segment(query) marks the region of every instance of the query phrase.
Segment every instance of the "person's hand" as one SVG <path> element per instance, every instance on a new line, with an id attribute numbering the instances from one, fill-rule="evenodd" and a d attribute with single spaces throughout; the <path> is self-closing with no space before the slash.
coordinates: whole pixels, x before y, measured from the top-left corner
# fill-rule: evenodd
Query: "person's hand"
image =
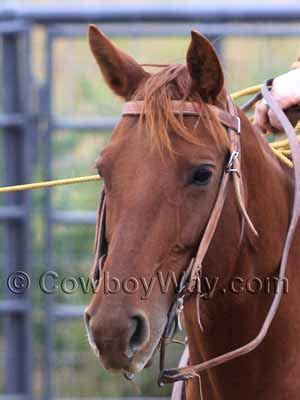
<path id="1" fill-rule="evenodd" d="M 287 109 L 291 107 L 296 105 L 300 105 L 300 69 L 296 69 L 289 72 L 274 79 L 271 92 L 280 105 L 283 109 Z M 265 133 L 268 131 L 273 131 L 282 130 L 281 125 L 274 114 L 263 101 L 257 104 L 255 108 L 254 123 Z"/>

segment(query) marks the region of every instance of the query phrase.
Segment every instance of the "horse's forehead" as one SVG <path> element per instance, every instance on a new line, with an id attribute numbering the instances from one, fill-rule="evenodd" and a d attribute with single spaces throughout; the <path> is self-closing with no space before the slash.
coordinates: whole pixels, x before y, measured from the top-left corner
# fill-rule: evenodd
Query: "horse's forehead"
<path id="1" fill-rule="evenodd" d="M 172 155 L 166 148 L 165 144 L 162 142 L 162 152 L 156 147 L 151 145 L 151 139 L 146 129 L 142 124 L 139 125 L 137 118 L 128 117 L 130 118 L 123 118 L 116 129 L 111 141 L 107 147 L 112 159 L 123 161 L 127 159 L 129 163 L 136 164 L 140 162 L 144 164 L 148 162 L 152 164 L 154 161 L 157 165 L 161 164 L 166 168 L 175 163 L 167 162 L 174 158 L 179 162 L 187 161 L 203 154 L 213 153 L 217 151 L 215 139 L 206 124 L 202 121 L 195 118 L 186 118 L 186 126 L 190 127 L 191 132 L 197 123 L 198 144 L 196 145 L 188 141 L 175 132 L 169 132 L 169 139 L 173 151 Z"/>

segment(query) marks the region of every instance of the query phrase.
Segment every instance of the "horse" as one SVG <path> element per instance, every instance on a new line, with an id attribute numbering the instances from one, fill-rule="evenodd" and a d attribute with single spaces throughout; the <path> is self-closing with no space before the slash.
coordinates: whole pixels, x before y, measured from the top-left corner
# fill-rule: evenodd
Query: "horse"
<path id="1" fill-rule="evenodd" d="M 99 206 L 96 239 L 96 256 L 91 276 L 99 278 L 98 286 L 85 313 L 85 320 L 91 347 L 106 369 L 113 372 L 138 373 L 148 366 L 162 339 L 178 290 L 172 279 L 180 283 L 197 251 L 214 211 L 220 214 L 197 271 L 198 282 L 205 283 L 199 292 L 194 290 L 184 297 L 182 306 L 189 350 L 189 366 L 195 365 L 233 350 L 252 340 L 260 330 L 276 293 L 270 282 L 277 279 L 290 218 L 295 183 L 292 170 L 274 155 L 265 137 L 238 107 L 233 106 L 240 126 L 236 135 L 239 141 L 239 171 L 231 159 L 229 130 L 233 129 L 228 111 L 228 99 L 222 66 L 211 43 L 198 32 L 192 31 L 185 64 L 166 65 L 151 73 L 120 49 L 93 24 L 89 30 L 90 47 L 107 84 L 114 93 L 125 101 L 126 107 L 109 143 L 95 164 L 104 181 L 105 193 Z M 298 270 L 300 254 L 300 229 L 298 223 L 288 258 L 284 295 L 268 333 L 260 345 L 244 356 L 202 371 L 186 380 L 184 387 L 185 399 L 216 399 L 295 400 L 299 398 L 300 335 L 300 275 Z M 224 170 L 229 172 L 222 207 L 215 207 L 224 177 Z M 157 278 L 170 279 L 168 287 L 163 289 Z M 104 288 L 109 276 L 115 290 Z M 240 191 L 237 196 L 236 181 Z"/>

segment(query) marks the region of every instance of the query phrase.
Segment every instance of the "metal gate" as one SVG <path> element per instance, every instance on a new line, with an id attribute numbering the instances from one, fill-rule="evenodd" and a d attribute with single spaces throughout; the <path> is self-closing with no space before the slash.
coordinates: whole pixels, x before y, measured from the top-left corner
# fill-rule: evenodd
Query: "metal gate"
<path id="1" fill-rule="evenodd" d="M 31 180 L 32 172 L 32 152 L 33 132 L 32 128 L 34 121 L 29 99 L 31 90 L 30 43 L 30 25 L 21 21 L 0 23 L 1 47 L 1 61 L 2 83 L 0 124 L 2 144 L 5 150 L 2 155 L 5 162 L 4 175 L 1 184 L 17 183 Z M 4 318 L 5 354 L 5 387 L 8 394 L 23 394 L 32 399 L 33 388 L 32 373 L 34 369 L 33 358 L 32 300 L 29 292 L 19 295 L 7 291 L 6 296 L 0 303 L 0 315 Z M 19 269 L 31 273 L 32 257 L 31 228 L 31 193 L 27 193 L 10 193 L 1 199 L 0 214 L 0 220 L 3 224 L 3 233 L 5 253 L 3 258 L 6 275 L 10 274 Z M 29 372 L 24 375 L 24 370 Z"/>

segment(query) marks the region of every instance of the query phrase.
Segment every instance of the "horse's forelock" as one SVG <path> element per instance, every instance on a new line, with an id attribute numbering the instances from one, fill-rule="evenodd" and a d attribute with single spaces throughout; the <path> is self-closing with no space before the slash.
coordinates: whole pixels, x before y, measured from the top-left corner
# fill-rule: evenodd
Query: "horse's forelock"
<path id="1" fill-rule="evenodd" d="M 209 129 L 217 146 L 221 148 L 228 145 L 228 139 L 219 122 L 198 93 L 193 90 L 193 86 L 186 65 L 182 64 L 173 64 L 162 68 L 159 72 L 151 75 L 138 89 L 135 93 L 132 100 L 143 100 L 143 112 L 140 118 L 140 124 L 143 120 L 146 125 L 146 130 L 149 136 L 149 142 L 152 149 L 157 148 L 162 155 L 165 149 L 174 158 L 174 152 L 170 135 L 170 131 L 174 132 L 185 140 L 196 145 L 201 144 L 201 137 L 196 133 L 196 129 L 192 130 L 184 124 L 183 118 L 175 116 L 172 104 L 172 100 L 177 100 L 197 102 L 201 106 L 203 113 L 199 118 Z M 196 123 L 195 128 L 199 124 Z"/>

